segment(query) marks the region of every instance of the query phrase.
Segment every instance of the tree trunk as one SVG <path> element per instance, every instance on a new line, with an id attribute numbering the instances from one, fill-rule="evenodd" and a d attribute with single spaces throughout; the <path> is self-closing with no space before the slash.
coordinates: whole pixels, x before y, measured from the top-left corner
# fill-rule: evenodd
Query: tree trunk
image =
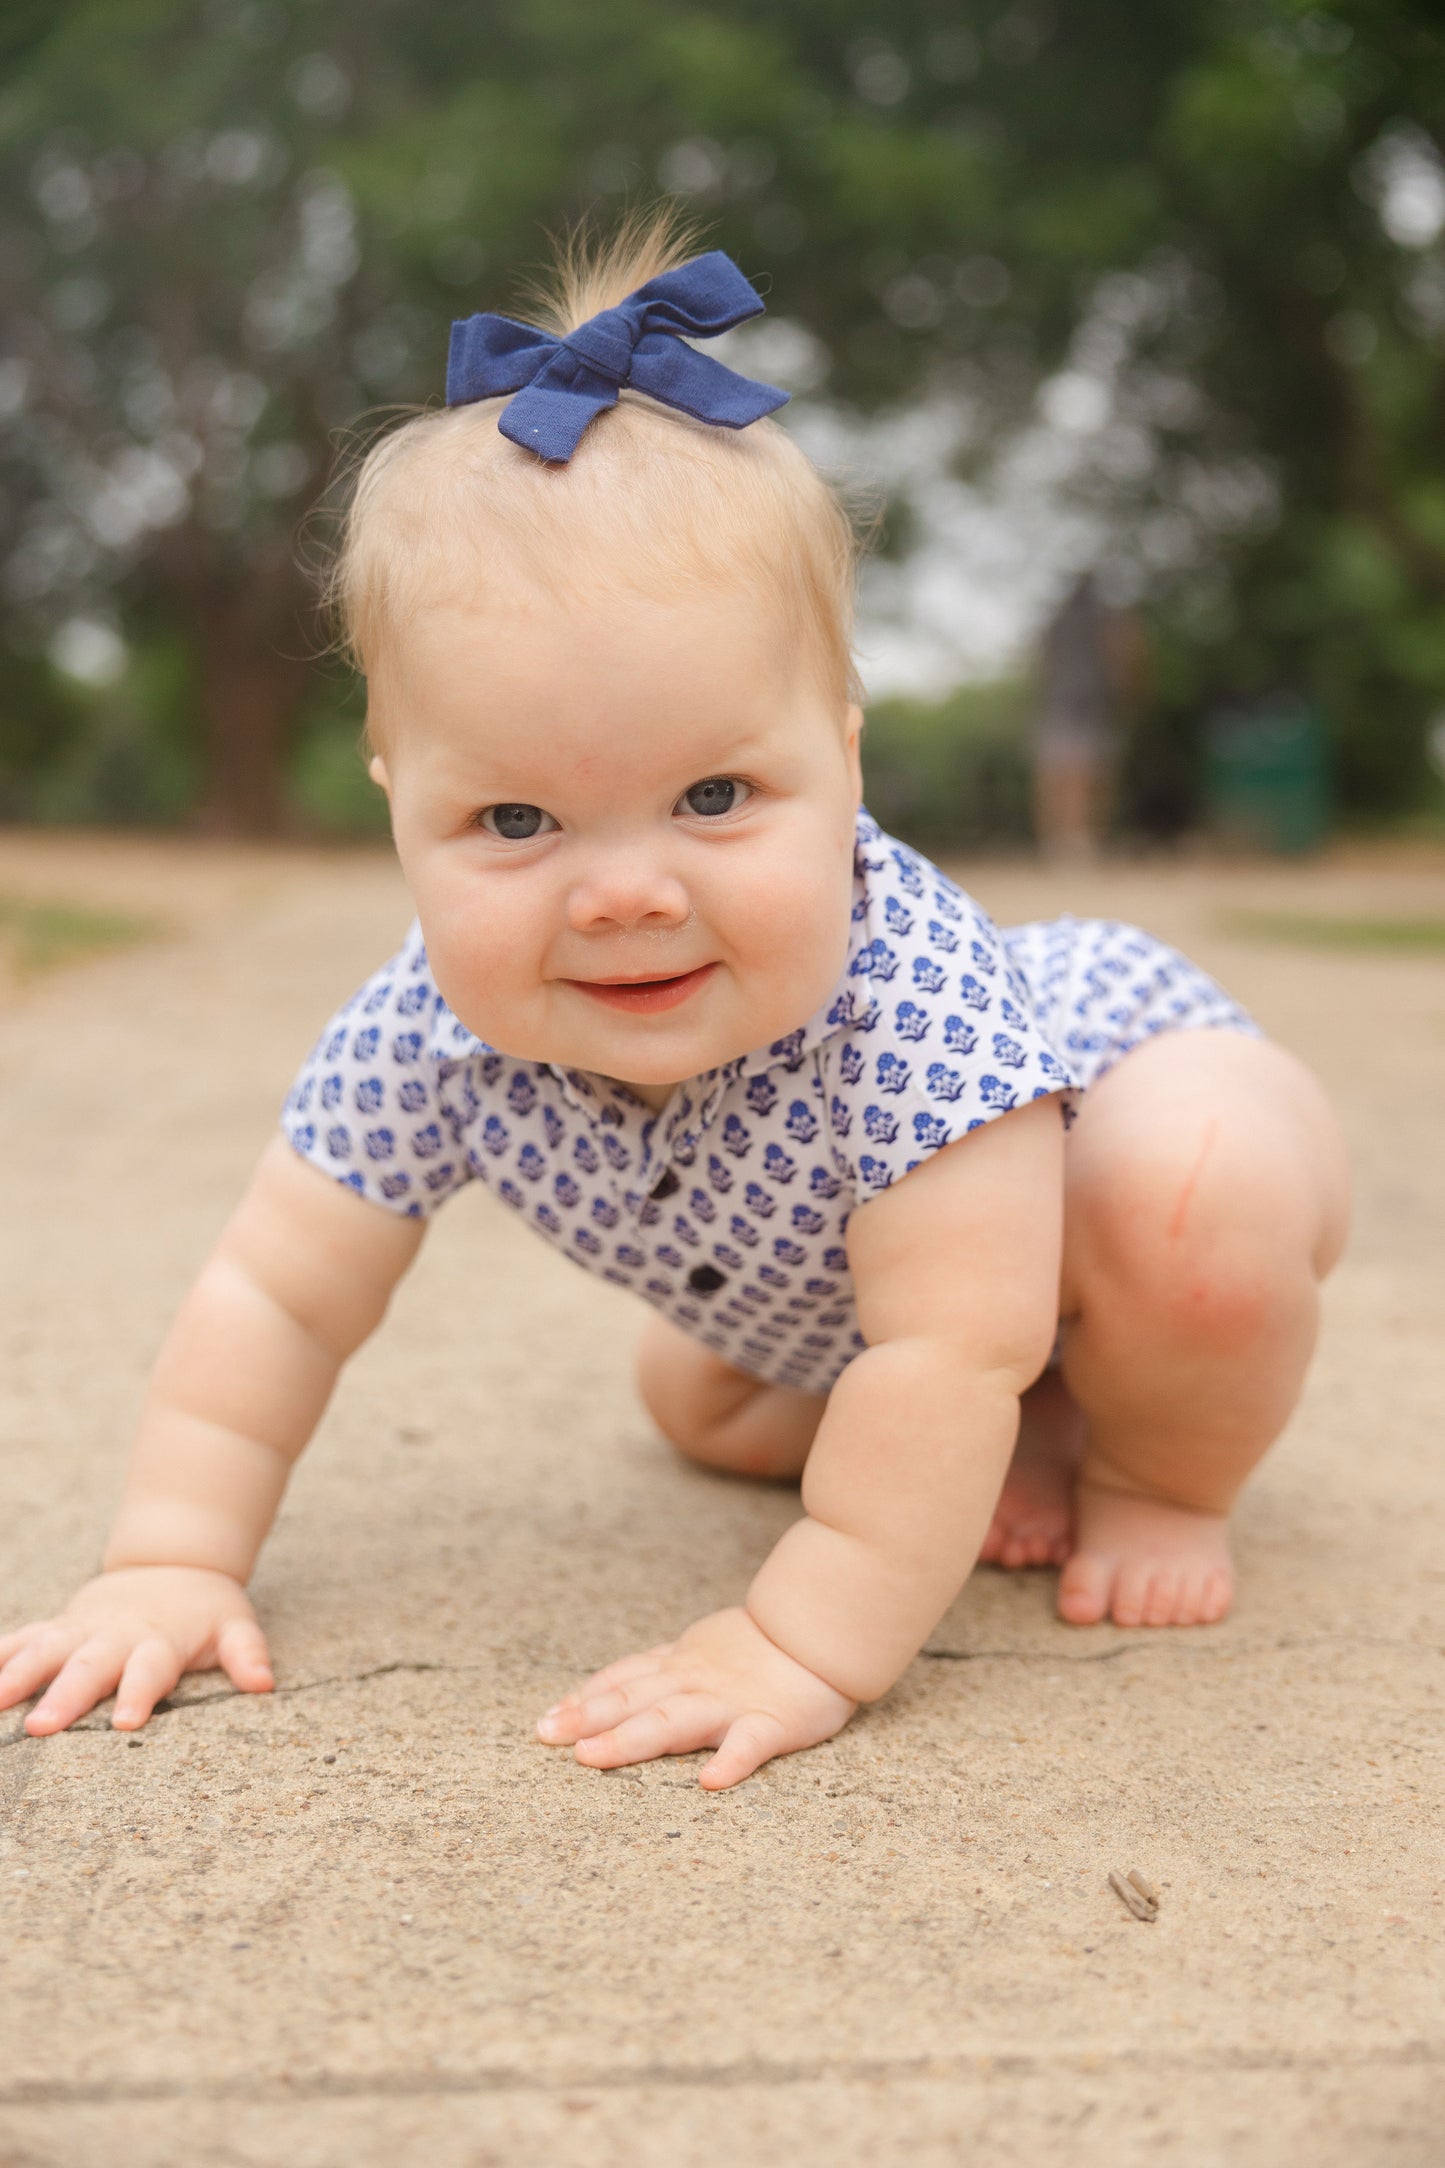
<path id="1" fill-rule="evenodd" d="M 291 726 L 315 667 L 301 610 L 304 588 L 275 599 L 270 606 L 240 584 L 213 590 L 192 613 L 198 648 L 204 777 L 198 824 L 212 834 L 265 837 L 281 833 L 286 821 L 285 784 Z"/>

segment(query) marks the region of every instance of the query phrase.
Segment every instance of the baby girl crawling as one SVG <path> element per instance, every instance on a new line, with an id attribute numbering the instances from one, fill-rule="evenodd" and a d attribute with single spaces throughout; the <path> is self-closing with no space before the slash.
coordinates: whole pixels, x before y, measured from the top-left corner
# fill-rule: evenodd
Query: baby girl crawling
<path id="1" fill-rule="evenodd" d="M 245 1585 L 286 1483 L 347 1358 L 377 1325 L 438 1204 L 480 1178 L 563 1253 L 648 1302 L 638 1386 L 661 1431 L 691 1459 L 748 1475 L 802 1479 L 802 1509 L 738 1604 L 602 1671 L 541 1717 L 539 1735 L 598 1768 L 714 1748 L 701 1782 L 715 1790 L 833 1734 L 899 1677 L 979 1559 L 1060 1566 L 1060 1617 L 1162 1627 L 1219 1620 L 1231 1604 L 1228 1509 L 1294 1406 L 1316 1336 L 1317 1287 L 1342 1247 L 1348 1182 L 1334 1121 L 1314 1080 L 1185 958 L 1130 926 L 1070 919 L 1000 931 L 954 883 L 861 812 L 856 692 L 849 647 L 854 551 L 843 510 L 769 410 L 782 400 L 683 343 L 758 312 L 757 296 L 722 255 L 680 261 L 663 225 L 567 268 L 552 334 L 490 315 L 456 327 L 446 408 L 414 418 L 376 447 L 359 475 L 334 591 L 368 684 L 370 736 L 418 926 L 325 1030 L 248 1191 L 179 1314 L 158 1361 L 104 1568 L 60 1615 L 0 1641 L 0 1708 L 44 1690 L 26 1729 L 52 1734 L 114 1692 L 117 1728 L 139 1727 L 187 1669 L 219 1666 L 248 1693 L 274 1683 Z"/>

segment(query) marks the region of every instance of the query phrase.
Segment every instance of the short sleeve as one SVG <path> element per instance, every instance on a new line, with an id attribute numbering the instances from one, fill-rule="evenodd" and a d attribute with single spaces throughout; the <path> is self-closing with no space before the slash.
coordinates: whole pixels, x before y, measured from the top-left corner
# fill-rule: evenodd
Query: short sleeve
<path id="1" fill-rule="evenodd" d="M 870 898 L 869 938 L 856 947 L 836 1013 L 839 1025 L 819 1053 L 834 1154 L 862 1201 L 900 1179 L 941 1148 L 1029 1101 L 1069 1089 L 1076 1081 L 1039 1026 L 1024 982 L 1011 965 L 998 929 L 979 906 L 916 854 L 899 850 L 885 894 Z"/>
<path id="2" fill-rule="evenodd" d="M 473 1175 L 460 1140 L 456 1102 L 464 1093 L 465 1047 L 477 1045 L 447 1010 L 432 981 L 419 931 L 414 927 L 405 948 L 372 976 L 330 1020 L 285 1100 L 280 1126 L 295 1150 L 313 1165 L 372 1202 L 405 1216 L 426 1216 Z"/>

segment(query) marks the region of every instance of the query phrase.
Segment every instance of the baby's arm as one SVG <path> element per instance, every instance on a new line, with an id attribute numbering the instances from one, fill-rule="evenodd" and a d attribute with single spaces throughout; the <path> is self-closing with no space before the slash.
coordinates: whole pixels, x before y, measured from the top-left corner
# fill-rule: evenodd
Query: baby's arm
<path id="1" fill-rule="evenodd" d="M 832 1735 L 859 1702 L 881 1696 L 903 1670 L 962 1585 L 977 1555 L 1015 1442 L 1019 1396 L 1043 1367 L 1056 1327 L 1062 1232 L 1063 1138 L 1058 1100 L 1050 1097 L 999 1119 L 955 1143 L 853 1214 L 847 1237 L 860 1324 L 868 1344 L 833 1388 L 804 1473 L 802 1518 L 787 1531 L 754 1579 L 745 1608 L 702 1620 L 676 1643 L 612 1667 L 544 1719 L 543 1737 L 578 1746 L 578 1757 L 601 1767 L 714 1744 L 721 1750 L 703 1775 L 709 1789 L 735 1783 L 769 1758 Z"/>
<path id="2" fill-rule="evenodd" d="M 80 1591 L 65 1613 L 0 1639 L 0 1710 L 51 1684 L 25 1724 L 33 1735 L 60 1730 L 116 1690 L 116 1728 L 138 1727 L 186 1670 L 220 1665 L 243 1691 L 266 1691 L 272 1682 L 265 1640 L 243 1589 L 295 1462 L 324 1410 L 341 1366 L 381 1320 L 393 1288 L 416 1252 L 424 1223 L 383 1212 L 307 1165 L 281 1138 L 265 1151 L 249 1188 L 175 1319 L 151 1378 L 119 1511 L 104 1553 L 102 1573 Z"/>
<path id="3" fill-rule="evenodd" d="M 786 1532 L 753 1581 L 747 1609 L 769 1638 L 859 1702 L 875 1699 L 899 1676 L 963 1585 L 987 1531 L 1017 1435 L 1020 1395 L 1043 1369 L 1056 1333 L 1062 1237 L 1063 1137 L 1058 1101 L 1048 1098 L 964 1138 L 852 1216 L 847 1236 L 860 1328 L 869 1344 L 834 1387 L 803 1476 L 804 1517 Z"/>

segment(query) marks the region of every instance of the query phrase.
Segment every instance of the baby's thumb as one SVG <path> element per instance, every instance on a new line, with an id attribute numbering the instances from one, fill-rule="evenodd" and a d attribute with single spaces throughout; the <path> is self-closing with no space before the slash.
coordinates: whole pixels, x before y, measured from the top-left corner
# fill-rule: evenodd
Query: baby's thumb
<path id="1" fill-rule="evenodd" d="M 253 1618 L 237 1618 L 228 1621 L 220 1630 L 217 1639 L 217 1655 L 221 1666 L 234 1685 L 242 1692 L 267 1692 L 274 1687 L 274 1679 L 264 1632 Z"/>

